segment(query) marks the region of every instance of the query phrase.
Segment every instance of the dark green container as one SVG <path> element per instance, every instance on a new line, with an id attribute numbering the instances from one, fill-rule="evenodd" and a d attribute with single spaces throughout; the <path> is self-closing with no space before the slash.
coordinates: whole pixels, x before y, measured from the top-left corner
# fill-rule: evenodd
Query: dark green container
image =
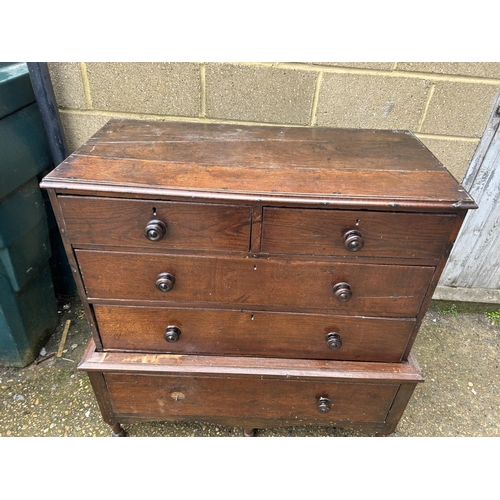
<path id="1" fill-rule="evenodd" d="M 47 207 L 39 187 L 39 176 L 52 167 L 52 161 L 40 115 L 34 97 L 26 65 L 15 64 L 10 66 L 3 64 L 0 68 L 0 364 L 21 367 L 31 363 L 54 330 L 58 322 L 57 305 L 49 260 L 52 254 L 47 215 Z"/>
<path id="2" fill-rule="evenodd" d="M 35 177 L 0 200 L 0 274 L 6 275 L 14 292 L 18 292 L 34 276 L 43 268 L 47 266 L 51 253 L 47 221 L 44 205 L 38 183 L 38 179 Z"/>
<path id="3" fill-rule="evenodd" d="M 24 367 L 32 362 L 55 329 L 58 321 L 57 310 L 50 268 L 46 265 L 38 275 L 34 276 L 22 289 L 16 292 L 12 290 L 9 279 L 5 276 L 0 274 L 0 365 L 20 367 Z"/>

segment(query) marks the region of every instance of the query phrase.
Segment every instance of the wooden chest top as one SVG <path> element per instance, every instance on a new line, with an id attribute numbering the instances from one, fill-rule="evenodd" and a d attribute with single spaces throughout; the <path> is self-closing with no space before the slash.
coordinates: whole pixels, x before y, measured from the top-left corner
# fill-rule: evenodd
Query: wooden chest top
<path id="1" fill-rule="evenodd" d="M 245 202 L 340 208 L 349 207 L 389 210 L 421 210 L 455 212 L 476 207 L 475 203 L 445 168 L 411 132 L 405 131 L 253 126 L 125 120 L 111 120 L 84 145 L 79 148 L 43 180 L 42 187 L 95 195 L 126 195 L 130 197 L 201 200 L 212 199 Z"/>

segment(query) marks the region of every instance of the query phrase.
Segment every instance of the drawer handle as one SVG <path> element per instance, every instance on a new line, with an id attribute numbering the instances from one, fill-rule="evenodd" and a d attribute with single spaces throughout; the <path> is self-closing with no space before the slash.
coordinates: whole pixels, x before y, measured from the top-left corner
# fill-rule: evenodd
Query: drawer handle
<path id="1" fill-rule="evenodd" d="M 148 222 L 145 228 L 145 236 L 149 241 L 155 242 L 161 240 L 165 234 L 167 229 L 166 225 L 160 220 L 152 220 Z"/>
<path id="2" fill-rule="evenodd" d="M 318 401 L 318 410 L 319 412 L 324 414 L 328 413 L 331 409 L 331 403 L 329 399 L 325 397 L 320 397 Z"/>
<path id="3" fill-rule="evenodd" d="M 335 296 L 339 302 L 346 302 L 350 300 L 352 296 L 352 293 L 351 288 L 349 284 L 344 282 L 340 282 L 333 286 L 333 292 Z"/>
<path id="4" fill-rule="evenodd" d="M 165 340 L 169 343 L 174 343 L 178 341 L 180 337 L 181 333 L 181 331 L 179 327 L 175 326 L 167 326 L 166 331 L 164 336 Z"/>
<path id="5" fill-rule="evenodd" d="M 335 332 L 331 332 L 327 334 L 326 334 L 325 338 L 327 345 L 328 348 L 332 350 L 337 350 L 341 348 L 342 346 L 342 342 L 340 334 Z"/>
<path id="6" fill-rule="evenodd" d="M 156 287 L 159 291 L 163 292 L 167 292 L 171 291 L 175 283 L 175 278 L 172 274 L 165 272 L 159 274 L 156 281 Z"/>
<path id="7" fill-rule="evenodd" d="M 343 237 L 344 245 L 347 250 L 351 252 L 356 252 L 362 249 L 364 245 L 364 241 L 363 236 L 359 231 L 355 230 L 350 230 L 345 233 Z"/>

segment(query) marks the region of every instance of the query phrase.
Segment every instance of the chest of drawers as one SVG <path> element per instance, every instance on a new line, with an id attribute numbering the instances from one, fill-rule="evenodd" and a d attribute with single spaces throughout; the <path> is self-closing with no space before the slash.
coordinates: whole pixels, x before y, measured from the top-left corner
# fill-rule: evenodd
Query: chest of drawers
<path id="1" fill-rule="evenodd" d="M 387 434 L 393 432 L 416 386 L 424 378 L 410 349 L 467 210 L 476 207 L 472 199 L 412 133 L 400 131 L 343 130 L 112 120 L 44 179 L 41 186 L 49 192 L 93 337 L 79 368 L 88 373 L 103 416 L 115 435 L 124 434 L 120 424 L 151 420 L 199 420 L 243 427 L 248 435 L 256 428 L 298 425 L 325 425 L 360 429 L 368 433 Z"/>

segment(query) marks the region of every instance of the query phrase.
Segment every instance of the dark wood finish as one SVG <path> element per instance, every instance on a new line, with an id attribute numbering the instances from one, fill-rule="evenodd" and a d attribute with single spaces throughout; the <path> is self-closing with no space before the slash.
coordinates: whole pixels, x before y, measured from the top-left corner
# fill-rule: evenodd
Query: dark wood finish
<path id="1" fill-rule="evenodd" d="M 48 189 L 48 195 L 61 236 L 64 247 L 72 273 L 77 288 L 78 294 L 81 299 L 83 309 L 92 332 L 93 340 L 98 349 L 102 349 L 102 344 L 98 332 L 94 315 L 92 310 L 86 298 L 86 294 L 85 287 L 83 283 L 78 264 L 75 257 L 73 248 L 67 235 L 67 231 L 64 216 L 59 202 L 59 198 L 52 189 Z"/>
<path id="2" fill-rule="evenodd" d="M 408 384 L 404 383 L 399 386 L 399 389 L 390 411 L 386 420 L 386 428 L 377 432 L 377 434 L 384 436 L 390 434 L 395 431 L 404 411 L 416 388 L 416 384 Z"/>
<path id="3" fill-rule="evenodd" d="M 260 418 L 277 419 L 285 417 L 303 421 L 316 422 L 327 425 L 332 421 L 384 422 L 399 388 L 398 384 L 348 383 L 335 383 L 311 382 L 305 385 L 302 381 L 240 378 L 192 377 L 157 375 L 135 375 L 108 373 L 105 377 L 112 405 L 117 415 L 141 414 L 152 419 L 166 415 L 178 415 L 195 419 L 202 417 L 249 417 L 257 414 Z M 331 411 L 324 413 L 324 403 L 318 402 L 323 396 L 331 400 Z"/>
<path id="4" fill-rule="evenodd" d="M 88 372 L 89 379 L 94 392 L 104 421 L 113 428 L 117 423 L 109 396 L 107 386 L 103 374 L 98 372 Z M 94 345 L 91 342 L 89 346 Z"/>
<path id="5" fill-rule="evenodd" d="M 452 189 L 447 192 L 445 187 L 450 184 L 451 174 L 440 170 L 432 175 L 424 171 L 409 172 L 404 178 L 399 171 L 351 172 L 347 170 L 319 169 L 315 171 L 293 167 L 271 168 L 237 167 L 207 167 L 199 165 L 148 163 L 149 170 L 141 169 L 145 176 L 139 176 L 136 161 L 112 159 L 106 161 L 107 169 L 102 169 L 102 159 L 88 157 L 69 158 L 57 171 L 61 178 L 52 175 L 50 184 L 46 181 L 43 186 L 64 190 L 76 188 L 83 192 L 89 190 L 103 193 L 118 192 L 125 196 L 130 189 L 140 194 L 179 196 L 189 199 L 223 199 L 246 202 L 285 202 L 308 205 L 313 204 L 380 209 L 393 209 L 410 205 L 420 209 L 433 208 L 437 210 L 476 208 L 459 189 Z M 81 180 L 76 184 L 69 179 L 68 170 Z M 111 179 L 123 176 L 124 180 L 115 185 L 110 185 Z M 387 195 L 379 198 L 379 186 L 384 186 Z M 429 193 L 429 198 L 419 198 L 415 193 Z M 353 193 L 358 193 L 359 200 L 353 201 Z M 194 188 L 198 182 L 204 188 Z M 303 194 L 296 190 L 302 185 Z M 86 181 L 85 176 L 95 179 Z M 406 185 L 400 185 L 403 178 Z"/>
<path id="6" fill-rule="evenodd" d="M 440 278 L 459 232 L 467 213 L 465 211 L 457 216 L 454 226 L 449 236 L 449 240 L 444 250 L 440 260 L 436 267 L 420 309 L 416 317 L 417 323 L 402 359 L 406 360 L 409 355 L 423 319 L 431 303 L 432 297 Z"/>
<path id="7" fill-rule="evenodd" d="M 440 259 L 455 223 L 456 215 L 428 214 L 388 213 L 353 211 L 274 208 L 266 207 L 264 213 L 262 251 L 266 253 L 323 255 L 338 255 L 358 257 L 393 257 L 411 259 Z M 362 236 L 363 247 L 354 253 L 347 250 L 344 243 L 344 234 L 354 230 L 359 231 Z"/>
<path id="8" fill-rule="evenodd" d="M 333 314 L 349 314 L 409 317 L 415 315 L 418 311 L 434 269 L 429 267 L 413 266 L 383 266 L 342 262 L 297 262 L 292 259 L 254 259 L 234 257 L 192 256 L 107 252 L 76 250 L 77 256 L 89 299 L 102 298 L 151 301 L 174 304 L 198 303 L 242 307 L 265 307 L 271 304 L 278 309 L 319 310 Z M 167 272 L 175 276 L 175 285 L 170 293 L 159 292 L 155 285 L 160 272 Z M 347 302 L 339 302 L 332 289 L 339 282 L 349 282 L 353 297 Z"/>
<path id="9" fill-rule="evenodd" d="M 93 305 L 105 350 L 156 352 L 187 354 L 202 354 L 254 356 L 396 362 L 400 361 L 414 327 L 415 319 L 389 319 L 365 317 L 356 317 L 269 312 L 250 310 L 234 310 L 124 307 Z M 336 331 L 342 338 L 342 347 L 334 350 L 329 349 L 325 335 Z M 172 344 L 165 341 L 164 337 L 167 326 L 177 326 L 181 331 L 179 340 Z"/>
<path id="10" fill-rule="evenodd" d="M 112 437 L 125 437 L 125 435 L 126 435 L 124 430 L 121 426 L 120 423 L 115 423 L 112 427 Z"/>
<path id="11" fill-rule="evenodd" d="M 115 352 L 109 351 L 97 352 L 92 341 L 88 353 L 79 364 L 79 369 L 89 372 L 109 373 L 126 372 L 130 374 L 169 375 L 203 376 L 216 377 L 274 378 L 288 380 L 334 382 L 371 381 L 379 384 L 401 382 L 415 383 L 423 381 L 423 377 L 415 358 L 410 356 L 407 362 L 397 363 L 382 363 L 326 360 L 274 358 L 257 357 L 192 355 Z"/>
<path id="12" fill-rule="evenodd" d="M 100 199 L 86 197 L 62 196 L 59 198 L 64 215 L 68 236 L 73 244 L 87 243 L 112 246 L 147 247 L 159 250 L 170 249 L 186 249 L 247 252 L 249 248 L 250 238 L 251 208 L 239 206 L 167 202 L 159 201 Z M 165 235 L 159 241 L 150 241 L 144 235 L 146 226 L 153 219 L 160 219 L 167 227 Z"/>
<path id="13" fill-rule="evenodd" d="M 407 131 L 340 130 L 305 127 L 275 127 L 112 120 L 41 182 L 48 190 L 94 338 L 79 368 L 88 372 L 105 421 L 113 427 L 113 435 L 124 435 L 120 424 L 156 420 L 199 420 L 243 427 L 247 435 L 262 427 L 307 424 L 348 427 L 379 435 L 393 432 L 417 384 L 424 380 L 410 349 L 467 210 L 477 205 L 420 141 Z"/>
<path id="14" fill-rule="evenodd" d="M 261 243 L 262 227 L 262 219 L 263 207 L 260 205 L 254 205 L 252 208 L 252 219 L 251 242 L 250 251 L 255 254 L 260 254 Z"/>
<path id="15" fill-rule="evenodd" d="M 255 358 L 249 362 L 246 358 L 156 355 L 145 356 L 140 354 L 110 353 L 100 354 L 91 350 L 78 368 L 92 373 L 104 374 L 108 394 L 104 397 L 112 403 L 114 421 L 129 422 L 155 420 L 172 420 L 199 419 L 222 423 L 241 418 L 247 428 L 311 424 L 363 428 L 386 434 L 393 422 L 392 411 L 399 411 L 408 402 L 403 399 L 410 394 L 406 389 L 422 380 L 419 368 L 413 359 L 408 363 L 356 363 L 269 359 Z M 325 404 L 330 411 L 321 411 Z M 103 398 L 101 391 L 96 397 Z"/>
<path id="16" fill-rule="evenodd" d="M 210 196 L 252 201 L 277 200 L 291 196 L 306 203 L 329 200 L 347 201 L 351 204 L 365 202 L 372 206 L 394 207 L 407 203 L 452 209 L 475 207 L 474 202 L 428 150 L 407 131 L 374 131 L 297 128 L 288 141 L 283 138 L 292 132 L 287 127 L 256 127 L 250 132 L 248 127 L 225 125 L 215 133 L 212 125 L 194 126 L 191 130 L 183 124 L 117 121 L 113 120 L 86 145 L 81 147 L 43 181 L 42 187 L 85 189 L 108 191 L 162 192 L 167 196 L 176 192 L 185 196 Z M 219 135 L 216 141 L 207 140 L 207 129 L 212 129 L 208 136 Z M 125 136 L 117 131 L 124 126 L 131 127 Z M 101 168 L 104 160 L 107 168 Z M 150 132 L 154 127 L 156 136 Z"/>

